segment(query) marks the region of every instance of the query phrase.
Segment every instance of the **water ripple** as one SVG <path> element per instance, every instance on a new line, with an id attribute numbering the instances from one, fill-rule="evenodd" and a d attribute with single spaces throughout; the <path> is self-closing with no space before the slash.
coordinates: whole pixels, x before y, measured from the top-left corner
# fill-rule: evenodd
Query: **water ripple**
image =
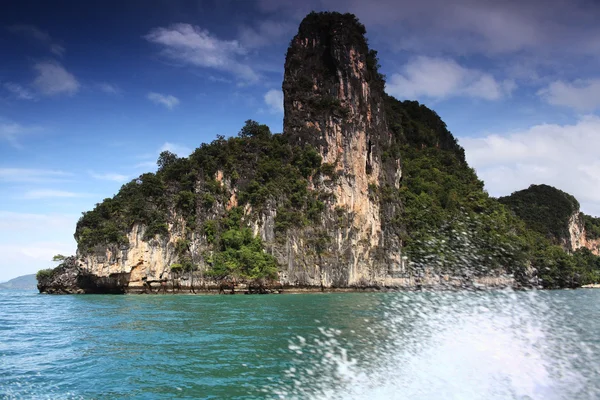
<path id="1" fill-rule="evenodd" d="M 534 293 L 396 293 L 251 296 L 45 296 L 30 292 L 0 292 L 0 398 L 39 399 L 300 398 L 360 399 L 449 398 L 471 399 L 488 398 L 600 398 L 599 365 L 594 356 L 600 351 L 600 291 L 581 290 Z"/>

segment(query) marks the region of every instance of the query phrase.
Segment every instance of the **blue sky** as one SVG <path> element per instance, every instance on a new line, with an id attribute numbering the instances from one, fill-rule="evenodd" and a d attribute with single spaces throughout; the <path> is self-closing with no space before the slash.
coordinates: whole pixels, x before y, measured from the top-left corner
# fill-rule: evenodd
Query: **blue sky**
<path id="1" fill-rule="evenodd" d="M 600 4 L 594 1 L 442 1 L 342 0 L 278 1 L 135 1 L 112 2 L 48 1 L 5 1 L 0 18 L 0 251 L 0 281 L 53 265 L 49 260 L 56 253 L 74 254 L 75 244 L 72 236 L 77 218 L 96 203 L 115 194 L 123 183 L 153 169 L 159 152 L 167 148 L 183 156 L 203 142 L 214 140 L 216 135 L 235 135 L 247 118 L 268 124 L 274 132 L 281 132 L 283 115 L 281 87 L 285 51 L 303 16 L 311 10 L 332 10 L 355 13 L 367 28 L 370 45 L 379 51 L 382 72 L 387 75 L 387 92 L 401 99 L 417 99 L 437 111 L 466 149 L 468 161 L 475 167 L 492 195 L 505 195 L 534 183 L 549 183 L 577 196 L 585 212 L 600 216 L 600 68 Z"/>

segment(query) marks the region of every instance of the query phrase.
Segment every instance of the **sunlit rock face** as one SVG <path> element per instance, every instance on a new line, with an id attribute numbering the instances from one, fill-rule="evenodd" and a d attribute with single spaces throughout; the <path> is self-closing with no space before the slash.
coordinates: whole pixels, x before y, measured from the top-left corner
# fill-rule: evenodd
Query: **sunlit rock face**
<path id="1" fill-rule="evenodd" d="M 333 284 L 348 285 L 383 282 L 391 269 L 399 267 L 401 262 L 400 252 L 401 246 L 397 233 L 386 227 L 389 217 L 400 204 L 383 204 L 375 195 L 381 185 L 398 186 L 401 175 L 400 160 L 382 160 L 382 149 L 393 140 L 388 128 L 383 103 L 384 83 L 377 71 L 375 54 L 370 52 L 364 36 L 365 28 L 351 14 L 325 13 L 312 13 L 304 19 L 287 52 L 283 85 L 284 97 L 284 131 L 291 141 L 300 145 L 309 144 L 318 149 L 324 163 L 329 164 L 337 174 L 330 182 L 318 182 L 332 195 L 328 215 L 322 228 L 331 234 L 333 242 L 328 251 L 331 255 L 323 261 L 329 266 L 327 274 Z M 341 226 L 336 226 L 336 209 L 346 220 Z"/>
<path id="2" fill-rule="evenodd" d="M 388 130 L 383 103 L 383 81 L 377 71 L 375 54 L 370 54 L 364 35 L 366 30 L 351 14 L 321 13 L 306 16 L 288 50 L 283 87 L 285 108 L 284 134 L 293 144 L 314 146 L 330 169 L 332 175 L 310 182 L 310 189 L 324 193 L 326 206 L 320 221 L 308 227 L 294 228 L 276 234 L 275 223 L 279 205 L 273 200 L 260 210 L 254 210 L 249 206 L 245 207 L 246 220 L 256 235 L 260 235 L 268 250 L 278 259 L 281 269 L 279 279 L 282 284 L 299 287 L 360 287 L 396 284 L 410 286 L 415 284 L 410 279 L 394 280 L 389 271 L 401 270 L 401 244 L 398 233 L 387 222 L 398 212 L 399 202 L 383 202 L 378 195 L 379 187 L 387 185 L 398 189 L 401 176 L 400 159 L 382 160 L 382 149 L 392 143 L 392 136 Z M 172 278 L 169 266 L 177 261 L 174 244 L 185 235 L 185 221 L 174 219 L 169 226 L 169 238 L 144 240 L 144 226 L 135 225 L 127 236 L 129 245 L 122 248 L 111 246 L 97 250 L 92 254 L 81 254 L 78 259 L 83 268 L 98 276 L 107 276 L 117 273 L 130 273 L 129 291 L 138 292 L 149 288 L 159 290 L 163 281 L 171 285 Z M 232 194 L 227 204 L 215 204 L 211 214 L 217 215 L 237 204 L 237 189 L 221 171 L 214 178 Z M 198 255 L 211 250 L 200 232 L 191 234 L 191 245 Z M 179 287 L 189 290 L 190 280 L 188 276 L 177 277 Z M 202 271 L 206 266 L 200 265 L 197 280 L 203 281 Z M 198 193 L 203 182 L 198 182 Z"/>
<path id="3" fill-rule="evenodd" d="M 569 238 L 563 242 L 563 247 L 570 251 L 574 251 L 581 248 L 587 248 L 595 255 L 600 255 L 600 239 L 595 239 L 589 238 L 585 228 L 585 225 L 583 217 L 578 209 L 569 219 L 568 224 Z"/>
<path id="4" fill-rule="evenodd" d="M 500 272 L 492 274 L 471 274 L 465 264 L 457 266 L 458 273 L 437 270 L 431 265 L 419 266 L 418 270 L 408 265 L 402 253 L 402 236 L 406 235 L 399 192 L 401 177 L 401 160 L 393 156 L 389 149 L 403 139 L 391 134 L 385 112 L 384 80 L 378 72 L 376 53 L 369 50 L 365 36 L 365 29 L 352 14 L 311 13 L 302 22 L 287 51 L 283 87 L 285 113 L 283 139 L 300 148 L 307 146 L 316 149 L 322 159 L 321 172 L 308 178 L 308 188 L 324 206 L 319 216 L 308 223 L 277 229 L 277 217 L 284 215 L 286 199 L 271 196 L 264 203 L 254 208 L 242 199 L 243 187 L 239 179 L 234 179 L 221 169 L 209 177 L 199 173 L 191 191 L 200 199 L 209 184 L 218 185 L 227 196 L 214 199 L 208 208 L 196 201 L 193 224 L 182 216 L 173 204 L 160 210 L 167 216 L 166 233 L 148 236 L 149 227 L 136 221 L 124 235 L 123 244 L 100 244 L 91 249 L 81 246 L 73 263 L 73 274 L 83 274 L 104 283 L 104 287 L 129 293 L 210 290 L 219 290 L 222 283 L 211 280 L 207 273 L 211 267 L 208 261 L 214 249 L 202 227 L 204 222 L 219 219 L 234 207 L 243 206 L 243 223 L 262 239 L 265 250 L 277 259 L 279 272 L 276 284 L 295 289 L 360 288 L 422 288 L 502 287 L 514 285 L 514 279 Z M 195 271 L 175 272 L 170 267 L 179 262 L 177 244 L 185 240 Z M 466 253 L 460 260 L 469 259 Z"/>

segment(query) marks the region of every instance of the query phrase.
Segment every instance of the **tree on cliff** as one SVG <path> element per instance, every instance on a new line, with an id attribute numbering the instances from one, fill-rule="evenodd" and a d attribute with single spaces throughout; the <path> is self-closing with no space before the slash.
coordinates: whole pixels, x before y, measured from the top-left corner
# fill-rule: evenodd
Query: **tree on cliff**
<path id="1" fill-rule="evenodd" d="M 183 270 L 183 266 L 179 263 L 175 263 L 170 266 L 172 281 L 172 292 L 175 293 L 175 290 L 178 285 L 177 286 L 175 282 L 177 278 L 178 281 L 180 275 Z"/>
<path id="2" fill-rule="evenodd" d="M 124 185 L 115 197 L 103 201 L 80 218 L 75 234 L 80 254 L 93 254 L 97 246 L 128 246 L 127 236 L 135 224 L 145 227 L 144 240 L 157 245 L 170 242 L 175 234 L 183 239 L 177 243 L 177 264 L 172 265 L 173 278 L 188 273 L 194 291 L 194 271 L 207 263 L 209 275 L 216 279 L 240 278 L 247 280 L 276 278 L 279 267 L 293 266 L 291 281 L 306 277 L 314 284 L 347 285 L 351 272 L 371 264 L 369 284 L 377 283 L 376 279 L 383 278 L 391 260 L 399 260 L 400 253 L 410 259 L 409 265 L 432 267 L 440 274 L 471 274 L 506 273 L 525 278 L 533 263 L 549 286 L 570 286 L 594 276 L 594 261 L 587 253 L 579 257 L 591 266 L 584 274 L 574 270 L 573 259 L 566 258 L 522 221 L 528 217 L 510 213 L 507 207 L 488 195 L 474 170 L 467 165 L 463 149 L 436 112 L 415 101 L 399 101 L 383 92 L 384 77 L 378 73 L 377 53 L 368 49 L 364 28 L 352 14 L 311 13 L 303 22 L 287 53 L 284 85 L 284 134 L 272 134 L 267 126 L 248 119 L 235 138 L 219 136 L 212 142 L 202 144 L 188 157 L 180 157 L 166 150 L 159 155 L 157 173 L 147 173 Z M 369 215 L 370 220 L 382 221 L 360 237 L 356 234 L 368 224 L 358 224 L 357 211 L 339 204 L 337 197 L 345 186 L 350 194 L 348 204 L 355 204 L 355 196 L 364 196 L 365 210 L 380 210 L 378 215 Z M 539 209 L 534 219 L 546 228 L 556 214 Z M 378 246 L 368 239 L 379 230 L 384 233 Z M 364 147 L 355 145 L 359 131 L 365 134 Z M 600 223 L 585 221 L 600 237 Z M 354 68 L 362 63 L 367 68 L 354 79 Z M 331 146 L 326 141 L 333 138 L 328 128 L 340 134 Z M 369 181 L 368 190 L 357 190 L 359 182 Z M 360 257 L 349 256 L 358 247 L 365 249 Z M 306 247 L 290 251 L 297 244 Z M 388 257 L 393 252 L 399 253 L 397 258 Z M 354 163 L 363 156 L 367 161 Z"/>
<path id="3" fill-rule="evenodd" d="M 163 170 L 174 164 L 177 160 L 178 159 L 177 155 L 167 150 L 161 152 L 157 161 L 157 165 L 159 169 L 159 170 Z"/>

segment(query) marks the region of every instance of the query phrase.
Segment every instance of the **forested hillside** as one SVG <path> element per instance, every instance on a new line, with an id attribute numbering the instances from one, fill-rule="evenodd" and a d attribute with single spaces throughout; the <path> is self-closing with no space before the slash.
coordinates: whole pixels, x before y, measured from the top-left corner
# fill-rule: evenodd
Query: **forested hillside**
<path id="1" fill-rule="evenodd" d="M 464 151 L 437 113 L 415 101 L 400 101 L 384 93 L 385 77 L 380 74 L 376 51 L 369 49 L 365 28 L 352 14 L 310 13 L 301 24 L 286 54 L 284 80 L 284 133 L 272 134 L 267 126 L 248 120 L 237 135 L 203 144 L 185 159 L 169 152 L 160 153 L 157 173 L 146 173 L 124 185 L 114 197 L 105 199 L 83 215 L 76 226 L 77 257 L 70 260 L 76 273 L 110 287 L 111 292 L 145 292 L 216 287 L 228 281 L 308 288 L 381 288 L 544 287 L 576 287 L 599 279 L 598 258 L 585 248 L 571 253 L 559 246 L 563 237 L 573 237 L 571 220 L 580 206 L 572 196 L 543 185 L 499 200 L 490 197 L 473 169 L 467 164 Z M 599 220 L 577 213 L 590 239 L 600 237 Z"/>

